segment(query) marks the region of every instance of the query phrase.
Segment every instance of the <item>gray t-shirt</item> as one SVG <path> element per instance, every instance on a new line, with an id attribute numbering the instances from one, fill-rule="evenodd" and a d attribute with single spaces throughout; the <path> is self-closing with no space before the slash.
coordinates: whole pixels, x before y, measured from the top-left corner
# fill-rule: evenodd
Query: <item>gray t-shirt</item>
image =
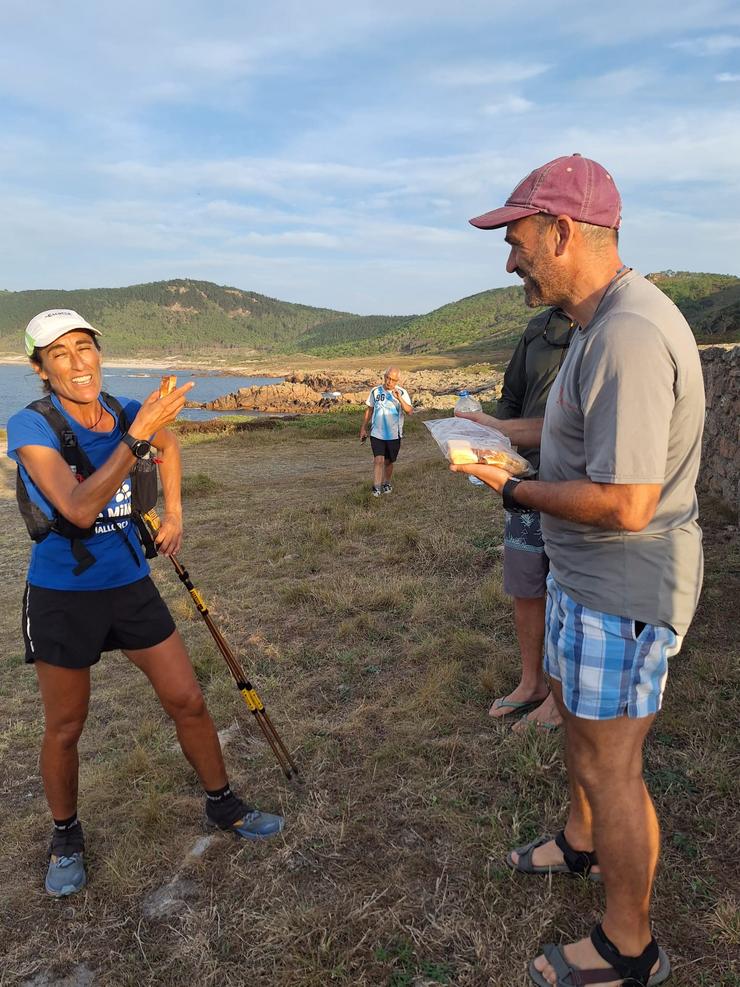
<path id="1" fill-rule="evenodd" d="M 585 607 L 643 622 L 668 626 L 682 636 L 692 620 L 702 583 L 703 559 L 695 487 L 699 466 L 704 415 L 704 388 L 699 355 L 692 332 L 678 309 L 659 289 L 633 270 L 611 285 L 588 326 L 576 331 L 563 366 L 548 397 L 542 434 L 540 480 L 563 481 L 587 478 L 596 483 L 663 484 L 655 516 L 642 532 L 611 531 L 542 514 L 542 529 L 553 577 L 570 596 Z"/>

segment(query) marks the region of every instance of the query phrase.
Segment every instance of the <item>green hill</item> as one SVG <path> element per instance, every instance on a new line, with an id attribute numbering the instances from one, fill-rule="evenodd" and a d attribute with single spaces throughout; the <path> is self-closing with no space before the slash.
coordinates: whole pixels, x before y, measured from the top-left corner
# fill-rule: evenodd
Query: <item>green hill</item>
<path id="1" fill-rule="evenodd" d="M 734 342 L 740 340 L 740 278 L 730 275 L 667 271 L 650 275 L 649 279 L 664 291 L 681 310 L 699 340 L 705 342 Z"/>
<path id="2" fill-rule="evenodd" d="M 533 312 L 524 305 L 521 287 L 496 288 L 467 297 L 420 316 L 365 316 L 279 301 L 250 291 L 185 278 L 121 288 L 68 291 L 42 290 L 18 292 L 0 291 L 0 353 L 17 354 L 23 327 L 34 314 L 50 307 L 71 307 L 104 330 L 106 354 L 122 357 L 202 354 L 205 359 L 212 357 L 304 353 L 322 357 L 363 356 L 384 353 L 454 353 L 458 358 L 485 359 L 491 351 L 510 347 Z M 740 340 L 740 277 L 669 271 L 649 276 L 681 308 L 701 342 Z"/>
<path id="3" fill-rule="evenodd" d="M 252 292 L 189 279 L 174 280 L 121 288 L 68 291 L 44 290 L 0 293 L 0 350 L 17 352 L 20 331 L 35 313 L 52 307 L 68 307 L 78 311 L 105 332 L 105 346 L 107 354 L 133 356 L 165 351 L 175 354 L 229 350 L 292 353 L 302 335 L 321 325 L 330 336 L 333 320 L 341 320 L 345 325 L 344 336 L 353 331 L 362 336 L 354 323 L 368 323 L 364 332 L 373 333 L 376 319 L 280 301 Z"/>
<path id="4" fill-rule="evenodd" d="M 444 306 L 414 320 L 406 327 L 402 335 L 399 349 L 406 351 L 442 351 L 465 347 L 472 347 L 481 342 L 494 342 L 498 345 L 509 343 L 516 339 L 533 313 L 525 304 L 522 288 L 518 286 L 488 290 Z"/>

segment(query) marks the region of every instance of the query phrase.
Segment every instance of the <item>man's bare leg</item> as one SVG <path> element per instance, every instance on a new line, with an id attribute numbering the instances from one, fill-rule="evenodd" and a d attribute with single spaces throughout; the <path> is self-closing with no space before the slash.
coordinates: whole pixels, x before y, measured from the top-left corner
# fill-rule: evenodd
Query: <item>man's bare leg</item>
<path id="1" fill-rule="evenodd" d="M 592 811 L 594 846 L 599 858 L 606 894 L 606 908 L 602 924 L 605 934 L 624 956 L 639 956 L 650 942 L 649 905 L 659 849 L 659 828 L 656 814 L 642 777 L 642 748 L 655 716 L 633 719 L 625 717 L 599 721 L 579 719 L 563 709 L 569 756 L 568 771 L 575 779 L 575 791 L 582 790 L 585 805 Z M 566 958 L 579 968 L 607 968 L 606 964 L 587 938 L 563 948 Z M 570 842 L 576 827 L 585 823 L 584 808 L 573 806 L 577 813 L 571 813 L 566 831 Z M 534 963 L 549 983 L 556 984 L 556 974 L 541 955 Z M 618 977 L 610 985 L 620 985 Z"/>
<path id="2" fill-rule="evenodd" d="M 379 489 L 384 481 L 385 469 L 385 458 L 382 456 L 375 456 L 373 466 L 373 486 Z"/>
<path id="3" fill-rule="evenodd" d="M 568 767 L 568 780 L 570 800 L 568 819 L 565 826 L 565 838 L 573 849 L 590 852 L 594 850 L 593 821 L 591 808 L 584 789 L 575 771 L 569 769 L 572 760 L 571 747 L 571 735 L 565 727 L 566 762 Z M 534 850 L 531 862 L 537 866 L 556 866 L 564 863 L 563 853 L 552 839 Z M 561 683 L 551 678 L 550 683 L 552 697 L 559 715 L 563 717 L 569 715 L 563 704 Z M 520 855 L 513 851 L 512 862 L 517 863 Z M 592 869 L 596 874 L 600 868 L 597 864 Z"/>
<path id="4" fill-rule="evenodd" d="M 384 483 L 390 483 L 391 479 L 393 473 L 394 463 L 386 460 L 384 463 Z"/>
<path id="5" fill-rule="evenodd" d="M 516 633 L 522 660 L 521 683 L 505 698 L 513 702 L 526 702 L 546 697 L 549 691 L 543 668 L 543 657 L 546 597 L 542 596 L 533 598 L 514 597 L 514 613 Z M 511 713 L 511 707 L 497 709 L 494 702 L 488 714 L 495 718 Z"/>

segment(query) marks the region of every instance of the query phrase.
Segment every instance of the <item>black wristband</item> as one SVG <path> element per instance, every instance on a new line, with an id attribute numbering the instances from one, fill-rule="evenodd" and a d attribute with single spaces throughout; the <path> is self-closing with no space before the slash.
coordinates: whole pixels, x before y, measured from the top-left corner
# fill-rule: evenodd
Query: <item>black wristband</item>
<path id="1" fill-rule="evenodd" d="M 506 510 L 512 513 L 525 513 L 529 511 L 529 508 L 518 503 L 514 498 L 514 494 L 521 480 L 511 477 L 505 483 L 501 492 L 503 505 Z"/>

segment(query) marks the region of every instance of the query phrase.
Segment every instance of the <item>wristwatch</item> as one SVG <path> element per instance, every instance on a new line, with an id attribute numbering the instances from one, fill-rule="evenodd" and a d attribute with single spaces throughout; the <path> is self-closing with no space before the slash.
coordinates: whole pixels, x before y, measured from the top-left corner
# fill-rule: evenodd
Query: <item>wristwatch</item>
<path id="1" fill-rule="evenodd" d="M 122 441 L 126 444 L 137 459 L 143 459 L 147 457 L 150 452 L 152 445 L 148 440 L 135 438 L 127 432 L 122 435 Z"/>
<path id="2" fill-rule="evenodd" d="M 531 509 L 526 506 L 519 504 L 513 497 L 517 487 L 522 481 L 511 476 L 505 483 L 501 491 L 503 506 L 506 510 L 512 513 L 526 513 Z"/>

